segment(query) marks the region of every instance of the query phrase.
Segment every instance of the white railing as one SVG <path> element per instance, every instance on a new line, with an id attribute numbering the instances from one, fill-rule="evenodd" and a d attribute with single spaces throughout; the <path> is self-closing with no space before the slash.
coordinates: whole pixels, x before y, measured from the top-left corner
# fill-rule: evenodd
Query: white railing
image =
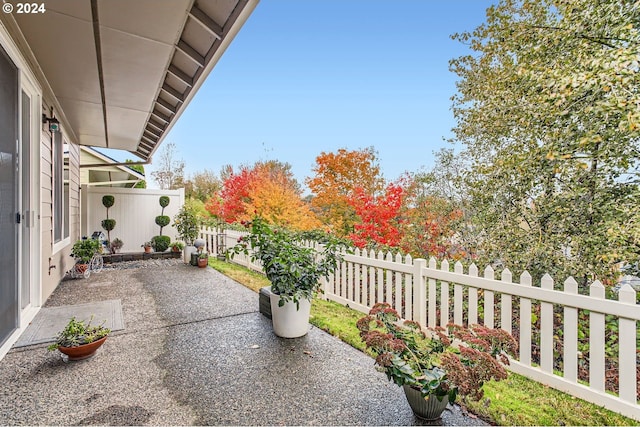
<path id="1" fill-rule="evenodd" d="M 406 319 L 417 321 L 430 327 L 443 326 L 450 323 L 463 324 L 482 323 L 488 327 L 500 327 L 514 334 L 519 341 L 520 357 L 511 363 L 511 370 L 545 384 L 640 421 L 640 407 L 638 403 L 638 358 L 637 339 L 640 308 L 636 303 L 636 292 L 627 284 L 620 289 L 617 300 L 605 299 L 605 287 L 597 281 L 590 285 L 589 295 L 579 295 L 577 282 L 571 277 L 563 282 L 563 290 L 554 290 L 554 280 L 546 274 L 538 284 L 533 284 L 531 276 L 525 271 L 516 282 L 507 268 L 496 281 L 493 268 L 487 267 L 481 276 L 476 265 L 471 265 L 465 274 L 462 263 L 449 264 L 446 260 L 437 265 L 436 260 L 412 259 L 410 255 L 404 256 L 355 250 L 354 254 L 344 254 L 343 260 L 331 278 L 323 283 L 324 297 L 365 313 L 377 302 L 388 302 Z M 607 351 L 606 323 L 617 322 L 617 383 L 618 393 L 614 394 L 605 387 L 607 357 L 616 357 Z M 262 268 L 244 255 L 236 255 L 232 261 L 258 271 Z M 226 249 L 236 244 L 238 238 L 246 233 L 226 230 Z M 578 350 L 588 344 L 588 357 Z M 588 342 L 580 341 L 579 332 L 588 338 Z"/>

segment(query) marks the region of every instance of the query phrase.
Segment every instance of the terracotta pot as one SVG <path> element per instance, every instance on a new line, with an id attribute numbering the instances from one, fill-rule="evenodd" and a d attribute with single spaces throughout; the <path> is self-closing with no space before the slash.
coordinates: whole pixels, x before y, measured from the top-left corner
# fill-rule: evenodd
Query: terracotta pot
<path id="1" fill-rule="evenodd" d="M 151 253 L 151 249 L 153 248 L 150 247 L 144 247 L 145 254 L 146 253 Z"/>
<path id="2" fill-rule="evenodd" d="M 69 359 L 73 361 L 78 360 L 82 360 L 93 356 L 98 348 L 107 340 L 107 336 L 93 342 L 75 347 L 58 347 L 58 350 L 62 353 L 67 355 Z"/>
<path id="3" fill-rule="evenodd" d="M 208 258 L 198 258 L 198 266 L 199 268 L 203 268 L 207 267 L 208 263 Z"/>

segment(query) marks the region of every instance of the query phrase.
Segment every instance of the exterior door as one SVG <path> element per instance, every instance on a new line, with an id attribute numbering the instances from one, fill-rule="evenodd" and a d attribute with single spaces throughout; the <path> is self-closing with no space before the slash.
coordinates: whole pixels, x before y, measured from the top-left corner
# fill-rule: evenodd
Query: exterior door
<path id="1" fill-rule="evenodd" d="M 6 250 L 0 258 L 0 345 L 18 328 L 19 316 L 18 263 L 17 265 L 19 244 L 18 225 L 20 218 L 18 207 L 18 187 L 19 183 L 17 147 L 18 141 L 18 71 L 16 66 L 11 60 L 4 49 L 0 45 L 0 242 L 6 242 Z"/>

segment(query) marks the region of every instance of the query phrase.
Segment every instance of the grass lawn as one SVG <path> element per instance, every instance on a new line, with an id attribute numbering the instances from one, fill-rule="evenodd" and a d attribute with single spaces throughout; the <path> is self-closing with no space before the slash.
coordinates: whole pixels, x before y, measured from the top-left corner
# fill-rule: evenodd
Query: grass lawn
<path id="1" fill-rule="evenodd" d="M 512 373 L 507 380 L 484 384 L 485 397 L 480 402 L 471 402 L 465 405 L 471 412 L 494 424 L 501 425 L 622 425 L 637 426 L 638 422 L 541 384 L 516 374 Z M 361 351 L 365 351 L 365 347 L 360 338 L 355 322 L 364 315 L 357 311 L 331 301 L 315 299 L 312 306 L 310 323 L 328 332 Z M 269 282 L 264 275 L 249 270 L 240 266 L 210 258 L 209 265 L 215 269 L 257 292 L 261 287 L 269 286 Z"/>

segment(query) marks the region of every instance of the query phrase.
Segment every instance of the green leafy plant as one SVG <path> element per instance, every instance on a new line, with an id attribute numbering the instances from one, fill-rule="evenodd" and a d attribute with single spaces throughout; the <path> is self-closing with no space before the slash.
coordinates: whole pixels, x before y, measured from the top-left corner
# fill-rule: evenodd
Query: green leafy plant
<path id="1" fill-rule="evenodd" d="M 73 246 L 71 252 L 71 256 L 75 258 L 80 263 L 86 264 L 90 261 L 93 256 L 101 251 L 101 243 L 96 239 L 89 239 L 85 238 L 76 241 Z"/>
<path id="2" fill-rule="evenodd" d="M 201 259 L 208 259 L 209 255 L 208 252 L 203 252 L 205 251 L 198 253 L 198 258 Z"/>
<path id="3" fill-rule="evenodd" d="M 96 341 L 108 335 L 111 331 L 110 329 L 103 326 L 104 322 L 100 325 L 96 326 L 92 326 L 91 323 L 93 317 L 85 324 L 84 320 L 79 321 L 74 317 L 72 317 L 63 330 L 59 332 L 54 343 L 47 347 L 50 352 L 58 349 L 58 347 L 76 347 Z"/>
<path id="4" fill-rule="evenodd" d="M 169 248 L 171 240 L 170 236 L 164 236 L 160 235 L 158 236 L 154 236 L 151 241 L 151 245 L 153 248 L 155 252 L 163 252 L 167 250 Z"/>
<path id="5" fill-rule="evenodd" d="M 484 383 L 492 379 L 498 381 L 508 378 L 504 365 L 509 363 L 508 355 L 516 356 L 517 344 L 511 335 L 501 329 L 490 329 L 480 325 L 473 325 L 468 328 L 457 325 L 448 325 L 446 329 L 440 328 L 423 330 L 419 323 L 410 320 L 399 325 L 400 315 L 387 303 L 377 303 L 370 311 L 368 315 L 358 320 L 357 325 L 361 338 L 376 357 L 376 364 L 387 376 L 389 380 L 400 386 L 407 385 L 419 390 L 423 397 L 436 396 L 439 400 L 446 396 L 453 403 L 458 395 L 475 400 L 481 399 L 483 394 L 482 388 Z"/>
<path id="6" fill-rule="evenodd" d="M 343 246 L 335 239 L 328 238 L 324 245 L 319 249 L 304 246 L 301 238 L 296 234 L 284 228 L 271 226 L 262 218 L 258 216 L 245 225 L 250 229 L 250 234 L 239 239 L 239 243 L 229 250 L 231 255 L 242 253 L 250 255 L 253 260 L 260 260 L 264 271 L 271 284 L 272 293 L 280 295 L 279 305 L 283 306 L 287 301 L 292 301 L 298 305 L 300 299 L 311 299 L 320 287 L 320 278 L 327 278 L 335 271 L 337 264 L 341 259 L 340 250 Z"/>
<path id="7" fill-rule="evenodd" d="M 185 204 L 174 217 L 174 222 L 173 224 L 178 233 L 178 237 L 188 245 L 193 245 L 193 241 L 198 237 L 199 229 L 199 222 L 197 214 L 193 208 Z"/>
<path id="8" fill-rule="evenodd" d="M 170 246 L 174 252 L 179 252 L 183 250 L 185 246 L 184 243 L 176 241 L 177 242 L 172 242 Z"/>
<path id="9" fill-rule="evenodd" d="M 117 238 L 114 239 L 114 240 L 109 243 L 109 247 L 112 253 L 116 253 L 121 249 L 123 245 L 123 241 L 121 239 Z"/>

